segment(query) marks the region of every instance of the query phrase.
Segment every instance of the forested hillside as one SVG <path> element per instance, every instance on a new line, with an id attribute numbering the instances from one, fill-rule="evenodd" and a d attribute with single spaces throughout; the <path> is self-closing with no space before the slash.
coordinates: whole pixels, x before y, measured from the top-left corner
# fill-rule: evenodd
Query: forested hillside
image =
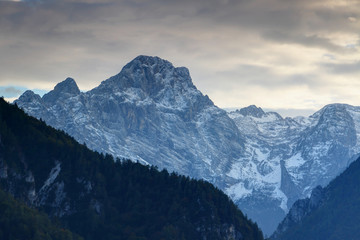
<path id="1" fill-rule="evenodd" d="M 314 190 L 311 198 L 300 200 L 296 202 L 283 222 L 282 222 L 272 238 L 274 240 L 319 240 L 323 239 L 332 240 L 355 240 L 359 239 L 360 233 L 360 190 L 359 186 L 360 180 L 360 158 L 350 165 L 347 170 L 331 182 L 328 186 L 323 189 L 319 187 Z"/>
<path id="2" fill-rule="evenodd" d="M 1 98 L 0 103 L 0 179 L 1 187 L 13 195 L 34 207 L 40 208 L 52 218 L 56 217 L 62 225 L 86 239 L 263 239 L 262 234 L 257 225 L 248 220 L 226 195 L 205 181 L 195 180 L 175 174 L 170 174 L 165 170 L 159 172 L 155 167 L 145 166 L 125 160 L 116 161 L 109 155 L 105 156 L 90 150 L 84 145 L 80 144 L 63 132 L 49 127 L 43 122 L 28 116 L 16 106 L 7 103 Z"/>
<path id="3" fill-rule="evenodd" d="M 9 194 L 0 189 L 0 239 L 23 240 L 23 239 L 32 240 L 82 240 L 79 236 L 72 234 L 71 232 L 56 225 L 50 221 L 47 215 L 29 207 L 22 203 L 16 200 Z"/>

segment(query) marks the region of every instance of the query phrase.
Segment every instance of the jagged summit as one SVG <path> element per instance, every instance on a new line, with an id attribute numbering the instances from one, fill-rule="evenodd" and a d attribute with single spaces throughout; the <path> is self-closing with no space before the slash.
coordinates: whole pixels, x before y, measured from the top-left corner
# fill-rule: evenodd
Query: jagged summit
<path id="1" fill-rule="evenodd" d="M 122 91 L 131 88 L 140 88 L 146 95 L 155 96 L 164 88 L 188 88 L 188 87 L 196 89 L 192 82 L 188 69 L 184 67 L 175 68 L 169 61 L 156 57 L 140 55 L 124 66 L 120 73 L 102 82 L 100 86 L 94 90 L 94 92 L 112 89 L 112 91 Z"/>
<path id="2" fill-rule="evenodd" d="M 332 104 L 328 104 L 323 107 L 323 109 L 332 108 L 340 108 L 342 109 L 347 108 L 351 107 L 349 108 L 354 107 L 348 104 L 342 103 L 330 103 Z"/>
<path id="3" fill-rule="evenodd" d="M 74 79 L 69 77 L 55 86 L 54 91 L 63 92 L 63 93 L 78 94 L 80 93 L 80 91 Z"/>
<path id="4" fill-rule="evenodd" d="M 66 96 L 66 97 L 73 96 L 80 94 L 80 91 L 74 79 L 69 77 L 63 81 L 57 84 L 53 90 L 48 93 L 44 95 L 42 99 L 45 101 L 55 101 L 60 98 Z"/>
<path id="5" fill-rule="evenodd" d="M 352 106 L 347 104 L 337 103 L 331 103 L 333 104 L 328 104 L 323 107 L 317 112 L 312 115 L 317 115 L 325 113 L 323 112 L 336 111 L 347 111 L 345 110 L 352 107 Z"/>
<path id="6" fill-rule="evenodd" d="M 36 94 L 31 90 L 27 90 L 20 96 L 19 100 L 22 101 L 26 101 L 26 102 L 30 101 L 40 101 L 41 99 L 41 97 L 37 94 Z"/>
<path id="7" fill-rule="evenodd" d="M 153 69 L 154 69 L 154 73 L 159 73 L 165 68 L 171 69 L 175 69 L 177 72 L 181 73 L 185 76 L 190 76 L 189 70 L 185 67 L 174 67 L 172 63 L 167 60 L 161 58 L 156 56 L 152 56 L 140 55 L 134 59 L 124 66 L 123 70 L 124 69 L 130 68 L 135 65 L 135 66 L 144 68 L 149 67 Z"/>
<path id="8" fill-rule="evenodd" d="M 140 64 L 148 66 L 161 65 L 170 67 L 174 67 L 172 63 L 168 61 L 157 56 L 153 56 L 139 55 L 127 64 L 124 68 L 126 68 L 130 65 L 136 64 L 140 63 Z"/>
<path id="9" fill-rule="evenodd" d="M 244 116 L 251 116 L 255 117 L 260 118 L 265 115 L 265 112 L 259 107 L 254 106 L 256 105 L 250 105 L 250 106 L 243 108 L 242 107 L 239 111 L 238 109 L 237 111 Z"/>
<path id="10" fill-rule="evenodd" d="M 323 119 L 324 118 L 329 118 L 331 119 L 333 114 L 339 115 L 345 114 L 349 111 L 353 111 L 356 107 L 352 106 L 348 104 L 338 103 L 331 103 L 333 104 L 328 104 L 323 107 L 318 111 L 311 115 L 309 118 L 319 118 L 321 115 Z"/>
<path id="11" fill-rule="evenodd" d="M 257 105 L 250 105 L 250 106 L 242 108 L 232 112 L 230 112 L 230 115 L 235 115 L 239 114 L 243 116 L 244 117 L 265 118 L 263 117 L 269 118 L 270 122 L 271 121 L 274 119 L 281 120 L 282 122 L 283 118 L 280 114 L 279 114 L 276 112 L 266 112 L 260 107 L 255 106 Z"/>

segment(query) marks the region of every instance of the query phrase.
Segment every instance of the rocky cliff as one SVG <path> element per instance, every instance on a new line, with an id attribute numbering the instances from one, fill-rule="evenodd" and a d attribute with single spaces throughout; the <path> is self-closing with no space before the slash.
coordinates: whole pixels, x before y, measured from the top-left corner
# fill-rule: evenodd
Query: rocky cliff
<path id="1" fill-rule="evenodd" d="M 150 164 L 196 178 L 208 180 L 226 192 L 248 216 L 257 221 L 266 234 L 271 234 L 296 200 L 310 196 L 312 189 L 319 185 L 324 186 L 344 170 L 357 156 L 360 151 L 360 108 L 342 104 L 330 104 L 309 117 L 285 118 L 274 112 L 266 112 L 254 105 L 229 113 L 217 107 L 193 85 L 188 69 L 181 67 L 175 67 L 169 62 L 157 57 L 139 56 L 125 66 L 120 73 L 104 81 L 97 87 L 87 92 L 81 92 L 73 79 L 69 78 L 57 85 L 53 90 L 41 97 L 30 91 L 25 92 L 15 103 L 31 115 L 43 120 L 50 125 L 63 130 L 92 149 L 119 157 L 131 158 L 144 164 Z"/>

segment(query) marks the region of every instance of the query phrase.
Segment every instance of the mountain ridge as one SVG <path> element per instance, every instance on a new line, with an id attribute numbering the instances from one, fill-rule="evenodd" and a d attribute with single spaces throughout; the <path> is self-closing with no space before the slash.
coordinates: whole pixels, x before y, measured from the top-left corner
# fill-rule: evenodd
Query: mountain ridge
<path id="1" fill-rule="evenodd" d="M 238 183 L 225 190 L 239 206 L 247 205 L 247 208 L 254 208 L 254 200 L 264 198 L 264 195 L 272 195 L 278 206 L 286 213 L 297 199 L 308 197 L 312 189 L 319 185 L 325 186 L 340 173 L 353 161 L 357 158 L 359 151 L 359 118 L 360 108 L 344 104 L 330 104 L 307 118 L 281 118 L 270 112 L 261 117 L 245 116 L 236 111 L 228 114 L 234 120 L 247 141 L 245 145 L 247 159 L 254 159 L 248 164 L 239 164 L 238 168 L 241 172 Z M 280 213 L 269 214 L 269 218 L 260 212 L 255 219 L 261 219 L 267 221 L 264 225 L 273 224 L 271 228 L 276 228 L 273 217 L 277 217 L 277 221 L 281 221 L 283 217 Z M 248 181 L 253 185 L 245 187 Z M 264 201 L 260 201 L 255 206 L 259 206 Z M 255 164 L 257 170 L 250 166 Z M 247 179 L 247 181 L 241 180 L 241 178 Z M 250 169 L 244 171 L 239 169 Z M 255 191 L 250 189 L 260 189 Z M 264 230 L 267 233 L 272 232 Z"/>
<path id="2" fill-rule="evenodd" d="M 224 161 L 226 166 L 226 155 L 220 160 L 217 151 L 212 145 L 216 145 L 218 149 L 226 149 L 233 155 L 240 155 L 235 149 L 241 148 L 242 140 L 235 125 L 228 117 L 225 111 L 216 107 L 208 97 L 201 94 L 192 83 L 188 70 L 184 68 L 176 68 L 169 62 L 156 57 L 139 56 L 125 66 L 120 73 L 103 82 L 97 87 L 89 91 L 76 96 L 63 96 L 62 102 L 54 103 L 55 111 L 48 111 L 53 102 L 46 102 L 44 97 L 38 103 L 32 102 L 33 106 L 25 107 L 22 96 L 16 103 L 24 108 L 32 108 L 28 113 L 35 116 L 40 115 L 49 124 L 62 130 L 61 124 L 66 122 L 68 132 L 81 142 L 86 142 L 91 148 L 101 152 L 108 152 L 116 156 L 131 158 L 147 164 L 152 164 L 175 171 L 173 162 L 166 163 L 150 161 L 155 158 L 154 153 L 160 151 L 159 154 L 166 154 L 168 159 L 173 158 L 173 160 L 183 158 L 177 163 L 183 165 L 175 169 L 180 173 L 188 173 L 190 168 L 199 172 L 210 168 L 201 166 L 212 164 L 210 159 L 218 159 L 216 165 L 220 165 Z M 217 130 L 214 135 L 208 135 L 209 130 L 204 129 L 218 128 L 230 128 L 227 134 L 237 141 L 232 142 L 220 135 L 221 131 Z M 143 148 L 146 153 L 142 153 L 130 146 L 131 151 L 120 147 L 127 141 Z M 96 144 L 90 142 L 87 137 L 94 133 L 98 135 Z M 193 169 L 186 158 L 192 159 L 199 167 Z M 169 122 L 178 122 L 178 129 L 172 130 Z M 207 124 L 215 118 L 219 118 L 214 125 L 210 126 L 202 121 L 204 119 Z M 158 146 L 171 147 L 171 151 L 158 150 Z M 206 174 L 216 176 L 215 171 L 223 171 L 215 169 Z M 133 139 L 134 134 L 138 134 L 142 139 L 140 143 L 137 138 Z M 185 140 L 189 135 L 194 137 L 194 141 Z M 197 159 L 200 153 L 206 161 Z M 225 144 L 215 143 L 219 140 L 223 140 Z M 69 119 L 76 114 L 76 119 Z M 200 148 L 208 148 L 206 152 Z M 184 158 L 180 156 L 184 154 L 188 156 Z M 162 133 L 165 128 L 168 133 Z M 142 120 L 146 115 L 147 121 Z M 78 126 L 82 130 L 75 130 Z M 100 133 L 100 129 L 107 134 Z M 159 62 L 165 65 L 158 66 Z M 196 149 L 190 151 L 195 145 Z M 142 144 L 142 140 L 148 143 Z M 118 153 L 129 153 L 124 155 Z M 92 118 L 97 118 L 94 122 Z"/>
<path id="3" fill-rule="evenodd" d="M 29 114 L 42 119 L 50 125 L 65 131 L 79 141 L 98 151 L 136 160 L 144 164 L 151 164 L 199 179 L 204 179 L 213 183 L 228 194 L 248 216 L 257 221 L 266 234 L 271 234 L 295 201 L 310 195 L 311 189 L 319 185 L 324 186 L 347 167 L 355 159 L 360 150 L 360 108 L 341 104 L 328 105 L 311 116 L 298 118 L 282 117 L 277 112 L 266 112 L 254 105 L 229 113 L 215 106 L 208 96 L 204 96 L 192 82 L 189 72 L 186 68 L 176 68 L 169 62 L 157 57 L 139 56 L 130 62 L 116 75 L 102 82 L 98 87 L 75 96 L 63 96 L 64 100 L 51 104 L 36 97 L 26 98 L 22 96 L 15 102 Z"/>

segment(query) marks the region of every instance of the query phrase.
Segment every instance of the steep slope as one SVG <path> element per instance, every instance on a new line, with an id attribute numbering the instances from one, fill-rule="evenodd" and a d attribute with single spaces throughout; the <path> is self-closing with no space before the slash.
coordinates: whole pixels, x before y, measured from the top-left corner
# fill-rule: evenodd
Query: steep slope
<path id="1" fill-rule="evenodd" d="M 352 163 L 346 171 L 332 181 L 328 186 L 323 189 L 319 187 L 314 190 L 311 197 L 303 200 L 298 201 L 294 204 L 289 213 L 280 225 L 271 239 L 278 240 L 287 240 L 285 239 L 297 240 L 328 239 L 326 240 L 358 239 L 360 232 L 359 226 L 360 222 L 360 191 L 358 186 L 360 181 L 360 158 Z"/>
<path id="2" fill-rule="evenodd" d="M 139 56 L 125 66 L 119 74 L 103 82 L 96 88 L 83 94 L 79 91 L 74 80 L 69 78 L 59 84 L 50 92 L 41 98 L 30 91 L 24 93 L 16 103 L 29 114 L 45 120 L 48 124 L 56 128 L 64 130 L 80 142 L 85 142 L 91 149 L 121 157 L 129 158 L 194 177 L 221 183 L 223 173 L 227 171 L 233 160 L 240 157 L 243 147 L 243 141 L 236 126 L 223 110 L 216 107 L 208 97 L 201 94 L 192 83 L 188 70 L 184 68 L 176 68 L 169 62 L 156 57 Z"/>
<path id="3" fill-rule="evenodd" d="M 17 198 L 32 206 L 40 208 L 52 217 L 55 217 L 71 230 L 87 239 L 228 239 L 263 239 L 261 233 L 255 224 L 246 219 L 225 194 L 206 182 L 198 180 L 191 180 L 187 177 L 170 174 L 165 170 L 160 172 L 153 167 L 149 167 L 128 161 L 116 161 L 109 155 L 104 155 L 91 151 L 63 132 L 54 129 L 45 125 L 45 123 L 27 115 L 16 106 L 7 104 L 4 100 L 0 98 L 0 186 Z"/>
<path id="4" fill-rule="evenodd" d="M 264 232 L 269 233 L 275 229 L 278 223 L 291 206 L 297 199 L 308 197 L 312 189 L 319 185 L 325 186 L 345 169 L 357 157 L 360 150 L 360 145 L 358 138 L 360 131 L 360 108 L 342 104 L 330 104 L 309 117 L 287 118 L 282 118 L 279 114 L 271 112 L 266 113 L 260 108 L 250 106 L 228 114 L 234 120 L 245 139 L 245 158 L 250 161 L 238 161 L 232 168 L 231 176 L 239 181 L 225 190 L 240 207 L 252 218 L 257 220 L 260 226 L 265 226 Z M 266 204 L 267 208 L 260 208 Z"/>
<path id="5" fill-rule="evenodd" d="M 6 193 L 0 188 L 0 239 L 9 239 L 20 240 L 24 239 L 33 240 L 41 239 L 54 240 L 81 240 L 82 238 L 52 223 L 46 215 L 28 207 L 24 204 L 15 200 L 12 196 Z"/>
<path id="6" fill-rule="evenodd" d="M 62 82 L 42 98 L 30 91 L 26 92 L 15 102 L 29 114 L 45 121 L 50 125 L 63 130 L 92 149 L 120 157 L 127 157 L 145 164 L 150 164 L 196 178 L 208 180 L 226 192 L 244 212 L 259 224 L 266 234 L 271 234 L 297 199 L 308 197 L 314 187 L 320 185 L 324 186 L 344 170 L 349 163 L 356 159 L 360 150 L 360 108 L 341 104 L 332 104 L 325 107 L 310 117 L 284 118 L 274 112 L 266 112 L 255 106 L 250 106 L 228 114 L 215 106 L 209 98 L 196 89 L 186 68 L 176 68 L 170 63 L 157 57 L 139 56 L 125 66 L 119 74 L 104 81 L 98 87 L 86 92 L 80 92 L 74 80 L 69 78 Z"/>

